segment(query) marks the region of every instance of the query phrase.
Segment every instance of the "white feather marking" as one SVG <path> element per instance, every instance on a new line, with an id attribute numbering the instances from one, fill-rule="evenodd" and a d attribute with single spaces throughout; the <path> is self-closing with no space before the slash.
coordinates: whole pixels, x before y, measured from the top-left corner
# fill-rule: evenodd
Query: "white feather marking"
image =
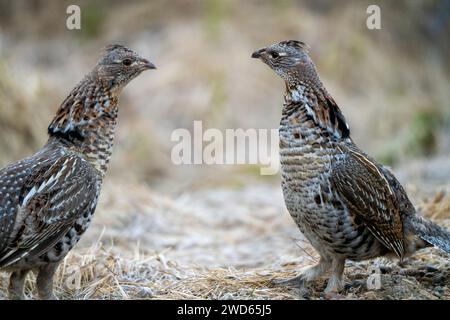
<path id="1" fill-rule="evenodd" d="M 21 206 L 25 206 L 31 198 L 32 197 L 34 196 L 37 190 L 36 187 L 33 187 L 28 193 L 24 199 Z"/>
<path id="2" fill-rule="evenodd" d="M 295 102 L 300 102 L 301 100 L 301 96 L 297 90 L 292 90 L 291 93 L 292 101 Z"/>

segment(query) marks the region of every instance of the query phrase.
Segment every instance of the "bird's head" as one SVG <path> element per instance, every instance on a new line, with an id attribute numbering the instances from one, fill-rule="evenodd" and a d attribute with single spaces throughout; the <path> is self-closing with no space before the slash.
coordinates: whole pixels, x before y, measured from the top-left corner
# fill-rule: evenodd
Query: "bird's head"
<path id="1" fill-rule="evenodd" d="M 115 44 L 106 46 L 94 70 L 95 75 L 101 80 L 106 81 L 112 87 L 117 87 L 122 88 L 142 72 L 151 69 L 156 69 L 155 65 L 132 50 L 122 45 Z"/>
<path id="2" fill-rule="evenodd" d="M 48 129 L 50 134 L 69 135 L 83 138 L 86 131 L 92 123 L 99 119 L 105 119 L 104 115 L 108 114 L 110 119 L 114 119 L 117 115 L 117 104 L 119 95 L 122 89 L 132 80 L 145 70 L 156 68 L 154 64 L 145 59 L 132 50 L 122 45 L 110 45 L 105 47 L 99 60 L 93 69 L 71 92 L 61 105 Z"/>
<path id="3" fill-rule="evenodd" d="M 278 74 L 282 78 L 289 83 L 301 81 L 307 82 L 316 80 L 317 74 L 314 64 L 308 54 L 308 47 L 304 42 L 293 40 L 289 40 L 273 44 L 267 47 L 259 49 L 253 53 L 251 57 L 260 59 Z"/>

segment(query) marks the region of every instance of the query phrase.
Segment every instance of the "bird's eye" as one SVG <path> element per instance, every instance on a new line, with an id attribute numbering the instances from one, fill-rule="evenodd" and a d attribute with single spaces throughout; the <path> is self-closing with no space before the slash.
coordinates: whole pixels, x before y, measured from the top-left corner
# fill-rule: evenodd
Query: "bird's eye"
<path id="1" fill-rule="evenodd" d="M 279 57 L 279 56 L 278 52 L 274 51 L 270 53 L 271 57 L 275 59 Z"/>
<path id="2" fill-rule="evenodd" d="M 122 62 L 122 64 L 126 66 L 130 66 L 132 64 L 132 60 L 127 58 L 128 59 L 124 59 Z"/>

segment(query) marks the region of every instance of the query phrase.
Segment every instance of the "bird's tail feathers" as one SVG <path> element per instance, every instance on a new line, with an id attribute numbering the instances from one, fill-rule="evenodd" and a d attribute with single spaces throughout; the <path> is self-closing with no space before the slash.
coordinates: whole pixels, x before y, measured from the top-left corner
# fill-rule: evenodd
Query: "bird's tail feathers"
<path id="1" fill-rule="evenodd" d="M 450 254 L 450 232 L 444 228 L 416 214 L 407 217 L 406 222 L 406 227 L 419 237 L 432 245 L 437 247 Z"/>

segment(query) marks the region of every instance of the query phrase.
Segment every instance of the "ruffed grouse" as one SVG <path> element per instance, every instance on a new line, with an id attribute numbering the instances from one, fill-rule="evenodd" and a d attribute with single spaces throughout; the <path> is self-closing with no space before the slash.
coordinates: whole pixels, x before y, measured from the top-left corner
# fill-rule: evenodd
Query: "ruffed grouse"
<path id="1" fill-rule="evenodd" d="M 31 270 L 37 270 L 37 291 L 41 299 L 54 299 L 53 290 L 53 277 L 58 265 L 80 238 L 91 222 L 112 151 L 114 135 L 118 113 L 118 99 L 123 88 L 143 71 L 149 69 L 155 69 L 154 65 L 130 49 L 120 45 L 111 45 L 106 47 L 102 56 L 91 72 L 77 85 L 63 102 L 48 129 L 49 138 L 45 146 L 33 156 L 12 164 L 0 170 L 0 269 L 12 272 L 10 279 L 9 294 L 11 299 L 24 299 L 23 287 L 26 274 Z"/>
<path id="2" fill-rule="evenodd" d="M 450 253 L 450 233 L 444 229 L 418 215 L 404 190 L 392 173 L 358 148 L 351 139 L 349 128 L 341 111 L 320 80 L 314 64 L 308 55 L 307 46 L 302 42 L 291 40 L 281 42 L 258 50 L 252 54 L 252 58 L 259 58 L 278 74 L 285 81 L 286 89 L 279 132 L 282 188 L 287 208 L 300 230 L 320 255 L 320 262 L 293 279 L 281 282 L 288 283 L 299 283 L 303 286 L 307 282 L 313 280 L 331 270 L 332 274 L 324 292 L 339 291 L 343 286 L 342 276 L 346 259 L 363 260 L 394 253 L 401 259 L 419 249 L 432 244 Z"/>

